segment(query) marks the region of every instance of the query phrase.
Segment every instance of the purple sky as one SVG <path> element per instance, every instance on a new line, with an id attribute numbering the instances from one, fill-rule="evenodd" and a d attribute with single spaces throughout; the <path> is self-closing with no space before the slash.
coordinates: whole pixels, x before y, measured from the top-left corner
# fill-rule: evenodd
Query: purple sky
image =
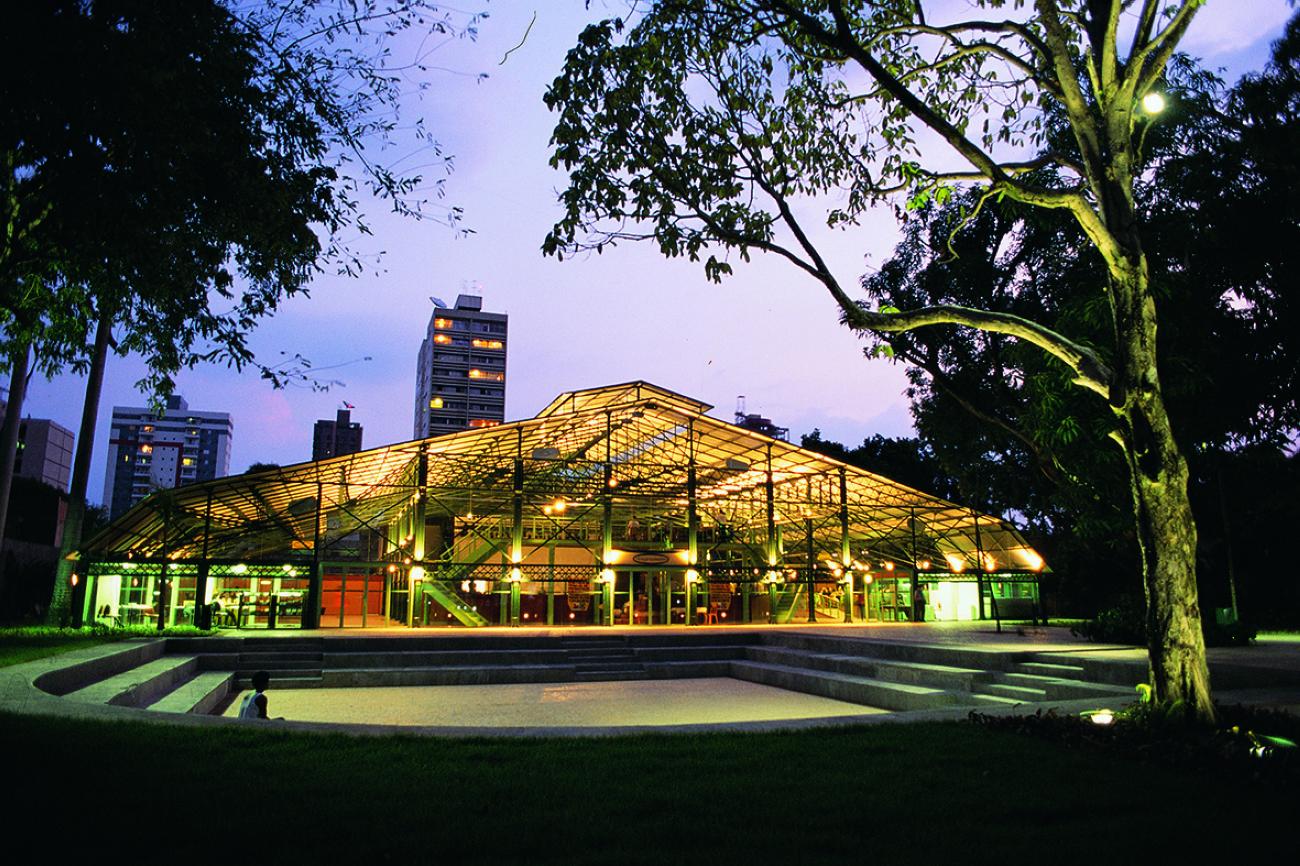
<path id="1" fill-rule="evenodd" d="M 346 383 L 323 394 L 296 387 L 277 392 L 251 374 L 210 367 L 181 373 L 177 389 L 195 410 L 229 411 L 235 420 L 231 470 L 240 473 L 252 462 L 293 463 L 311 458 L 311 425 L 348 401 L 365 429 L 365 446 L 374 447 L 411 438 L 416 354 L 432 309 L 430 295 L 452 302 L 460 291 L 482 294 L 485 309 L 510 313 L 507 419 L 528 418 L 562 391 L 641 378 L 715 404 L 714 415 L 730 419 L 738 395 L 746 394 L 749 412 L 762 412 L 797 436 L 819 426 L 828 437 L 855 444 L 871 434 L 900 435 L 911 433 L 902 369 L 887 362 L 862 360 L 860 342 L 838 323 L 837 309 L 825 292 L 784 262 L 758 257 L 719 287 L 704 281 L 701 265 L 661 258 L 651 245 L 625 244 L 598 257 L 560 262 L 540 257 L 540 244 L 557 213 L 555 196 L 565 179 L 546 165 L 552 119 L 540 99 L 584 23 L 625 8 L 612 0 L 535 3 L 495 0 L 475 42 L 453 42 L 429 58 L 449 71 L 430 72 L 431 90 L 408 110 L 421 112 L 456 166 L 446 185 L 446 203 L 461 206 L 472 235 L 458 238 L 443 225 L 393 218 L 380 203 L 368 211 L 375 236 L 361 240 L 358 249 L 384 253 L 380 265 L 356 281 L 328 275 L 315 281 L 310 299 L 294 299 L 258 330 L 251 343 L 266 363 L 299 351 L 317 366 L 345 365 L 324 374 Z M 1291 10 L 1286 0 L 1212 0 L 1199 16 L 1183 47 L 1234 78 L 1262 65 Z M 886 259 L 898 235 L 890 213 L 883 211 L 849 231 L 824 232 L 824 248 L 842 283 L 854 287 L 859 274 Z M 88 496 L 94 503 L 101 498 L 109 415 L 113 405 L 144 405 L 133 384 L 144 372 L 138 359 L 114 357 L 107 369 Z M 75 431 L 79 424 L 84 383 L 76 376 L 33 381 L 24 414 L 52 419 Z M 535 10 L 537 18 L 527 39 L 501 66 L 497 62 L 520 41 Z"/>

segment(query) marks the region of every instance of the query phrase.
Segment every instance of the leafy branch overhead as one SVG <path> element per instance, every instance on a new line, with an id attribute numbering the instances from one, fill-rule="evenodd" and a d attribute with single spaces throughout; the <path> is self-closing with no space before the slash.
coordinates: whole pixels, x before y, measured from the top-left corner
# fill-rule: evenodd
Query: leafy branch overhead
<path id="1" fill-rule="evenodd" d="M 979 0 L 967 5 L 908 0 L 657 0 L 629 28 L 610 20 L 586 29 L 545 97 L 557 115 L 551 163 L 570 172 L 561 217 L 543 242 L 544 253 L 560 256 L 632 239 L 654 241 L 665 255 L 703 260 L 706 276 L 718 281 L 733 268 L 718 250 L 734 251 L 742 262 L 756 250 L 783 258 L 829 291 L 849 327 L 887 336 L 949 325 L 1012 337 L 1062 363 L 1076 386 L 1105 400 L 1129 478 L 1148 609 L 1152 676 L 1160 702 L 1178 702 L 1203 719 L 1214 716 L 1196 600 L 1196 527 L 1187 496 L 1188 468 L 1165 407 L 1156 347 L 1156 304 L 1134 192 L 1148 120 L 1142 100 L 1157 87 L 1202 0 Z M 871 308 L 853 297 L 817 248 L 817 230 L 802 217 L 819 205 L 826 226 L 851 229 L 867 210 L 900 194 L 915 207 L 944 202 L 963 184 L 980 190 L 971 218 L 991 199 L 1069 215 L 1098 259 L 1109 324 L 1104 344 L 1093 345 L 1053 323 L 983 306 L 942 303 L 897 310 Z M 1068 141 L 1051 141 L 1053 122 L 1068 130 Z M 1080 431 L 1065 424 L 1057 437 L 1075 439 Z"/>
<path id="2" fill-rule="evenodd" d="M 474 36 L 480 16 L 440 8 L 430 3 L 369 0 L 346 4 L 260 0 L 160 4 L 134 0 L 59 0 L 15 7 L 0 38 L 0 101 L 7 107 L 0 125 L 0 194 L 9 230 L 0 237 L 0 325 L 7 355 L 30 343 L 42 372 L 53 373 L 66 364 L 84 370 L 90 331 L 103 317 L 111 321 L 116 351 L 140 353 L 149 365 L 146 389 L 166 393 L 176 371 L 203 362 L 257 365 L 247 341 L 255 325 L 329 266 L 351 275 L 367 265 L 354 240 L 368 232 L 363 203 L 375 197 L 402 214 L 458 223 L 459 209 L 429 210 L 452 163 L 417 117 L 398 124 L 427 82 L 428 56 L 447 39 Z M 53 50 L 77 62 L 50 65 Z"/>
<path id="3" fill-rule="evenodd" d="M 716 281 L 733 270 L 716 249 L 732 249 L 745 261 L 754 249 L 778 254 L 829 288 L 850 325 L 861 329 L 905 330 L 942 321 L 1001 330 L 1039 345 L 1070 366 L 1083 386 L 1107 394 L 1109 370 L 1094 350 L 1052 330 L 989 311 L 941 307 L 904 314 L 869 310 L 854 302 L 823 260 L 795 209 L 813 198 L 827 197 L 826 224 L 853 226 L 865 210 L 903 192 L 913 204 L 947 199 L 954 184 L 977 183 L 1001 197 L 1070 212 L 1105 257 L 1124 259 L 1099 205 L 1106 193 L 1096 181 L 1110 169 L 1128 170 L 1136 158 L 1130 133 L 1146 122 L 1134 106 L 1155 85 L 1198 3 L 1144 3 L 1122 62 L 1119 4 L 1038 2 L 1035 15 L 1024 15 L 1020 4 L 983 3 L 991 17 L 942 22 L 913 0 L 878 3 L 678 0 L 656 4 L 630 30 L 614 19 L 587 28 L 545 98 L 557 114 L 551 164 L 570 171 L 563 216 L 544 241 L 544 252 L 559 256 L 631 239 L 652 239 L 666 255 L 704 259 L 706 274 Z M 1078 146 L 1027 160 L 1021 154 L 1046 143 L 1046 122 L 1055 111 L 1077 121 Z M 922 127 L 946 141 L 950 155 L 925 153 L 918 142 Z M 1112 16 L 1089 17 L 1103 5 Z M 955 155 L 967 168 L 949 170 Z"/>

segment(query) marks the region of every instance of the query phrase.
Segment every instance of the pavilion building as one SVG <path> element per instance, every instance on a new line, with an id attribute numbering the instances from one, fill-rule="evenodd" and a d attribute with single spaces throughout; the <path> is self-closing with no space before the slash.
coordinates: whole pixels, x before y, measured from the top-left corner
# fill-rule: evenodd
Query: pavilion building
<path id="1" fill-rule="evenodd" d="M 174 624 L 190 621 L 243 628 L 534 625 L 672 625 L 905 620 L 924 612 L 926 620 L 981 619 L 1007 608 L 1036 605 L 1043 559 L 1010 523 L 706 414 L 712 406 L 641 381 L 561 394 L 536 417 L 155 492 L 86 542 L 80 551 L 84 616 Z"/>

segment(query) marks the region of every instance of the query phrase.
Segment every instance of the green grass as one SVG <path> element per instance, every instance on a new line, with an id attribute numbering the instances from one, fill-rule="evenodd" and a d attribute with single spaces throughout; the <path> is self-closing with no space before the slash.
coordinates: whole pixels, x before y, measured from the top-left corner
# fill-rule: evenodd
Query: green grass
<path id="1" fill-rule="evenodd" d="M 74 629 L 40 626 L 0 628 L 0 668 L 40 659 L 71 650 L 84 648 L 104 643 L 135 638 L 152 638 L 162 636 L 200 636 L 213 633 L 198 630 L 191 627 L 179 627 L 167 629 L 160 633 L 156 628 L 145 626 L 110 628 L 100 626 L 81 629 Z"/>
<path id="2" fill-rule="evenodd" d="M 1163 862 L 1179 853 L 1196 852 L 1196 863 L 1223 859 L 1294 852 L 1294 793 L 1251 782 L 1144 763 L 969 724 L 916 724 L 755 735 L 653 736 L 595 739 L 484 739 L 378 738 L 296 734 L 274 728 L 206 729 L 0 715 L 0 738 L 20 746 L 8 768 L 13 802 L 5 818 L 26 837 L 56 841 L 61 853 L 129 846 L 131 860 L 188 862 L 329 862 L 645 864 L 1071 863 Z"/>

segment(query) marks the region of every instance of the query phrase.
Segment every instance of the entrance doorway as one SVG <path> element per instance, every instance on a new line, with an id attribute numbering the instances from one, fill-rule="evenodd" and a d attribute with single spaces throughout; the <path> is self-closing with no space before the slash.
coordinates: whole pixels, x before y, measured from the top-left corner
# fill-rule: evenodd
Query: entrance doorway
<path id="1" fill-rule="evenodd" d="M 322 568 L 321 585 L 321 628 L 369 628 L 389 626 L 389 576 L 384 568 L 352 565 L 327 565 Z"/>

